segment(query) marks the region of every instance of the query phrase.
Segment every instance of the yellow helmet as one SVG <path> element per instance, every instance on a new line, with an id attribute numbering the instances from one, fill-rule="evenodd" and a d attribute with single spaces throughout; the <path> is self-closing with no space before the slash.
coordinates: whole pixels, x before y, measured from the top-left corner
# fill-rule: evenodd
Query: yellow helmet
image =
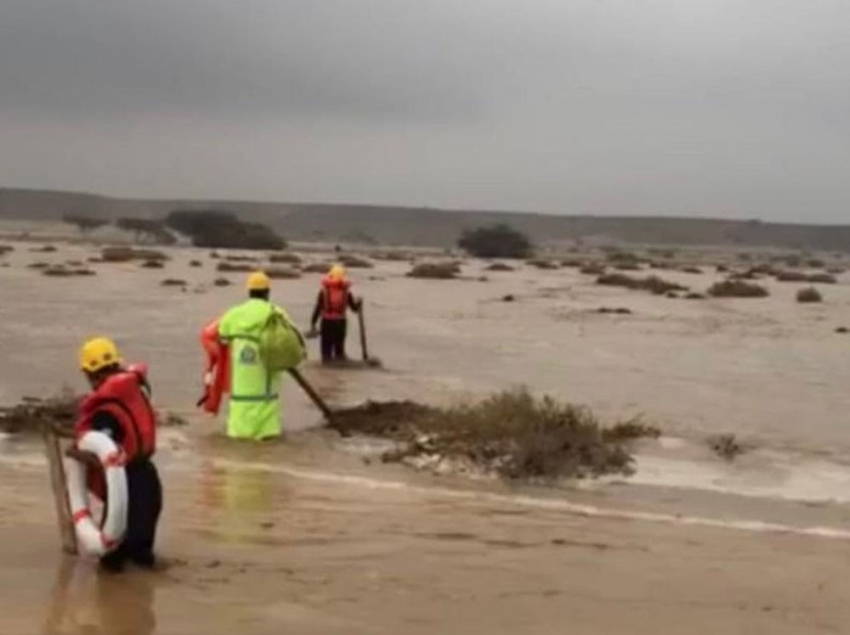
<path id="1" fill-rule="evenodd" d="M 249 276 L 246 283 L 246 287 L 248 291 L 266 291 L 270 290 L 271 284 L 268 275 L 262 271 L 256 271 Z"/>
<path id="2" fill-rule="evenodd" d="M 338 264 L 334 264 L 330 269 L 328 275 L 330 279 L 337 280 L 341 280 L 345 277 L 346 273 L 345 269 L 342 265 Z"/>
<path id="3" fill-rule="evenodd" d="M 81 370 L 91 373 L 97 372 L 107 367 L 120 363 L 120 358 L 116 345 L 110 339 L 99 337 L 87 341 L 80 350 L 79 355 L 79 363 Z"/>

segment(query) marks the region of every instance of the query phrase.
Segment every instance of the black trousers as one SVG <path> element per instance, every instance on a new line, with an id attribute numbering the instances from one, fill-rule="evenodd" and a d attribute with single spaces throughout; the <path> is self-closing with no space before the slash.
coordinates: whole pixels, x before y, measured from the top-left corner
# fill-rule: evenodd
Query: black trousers
<path id="1" fill-rule="evenodd" d="M 151 568 L 154 564 L 154 546 L 157 526 L 162 508 L 162 493 L 161 482 L 155 464 L 149 459 L 138 459 L 127 464 L 125 468 L 128 488 L 128 507 L 127 528 L 124 540 L 119 547 L 102 558 L 100 563 L 108 569 L 121 570 L 128 559 L 140 566 Z"/>
<path id="2" fill-rule="evenodd" d="M 338 361 L 347 359 L 345 351 L 345 342 L 347 335 L 347 319 L 322 319 L 321 326 L 321 347 L 322 359 L 324 362 L 333 361 Z"/>

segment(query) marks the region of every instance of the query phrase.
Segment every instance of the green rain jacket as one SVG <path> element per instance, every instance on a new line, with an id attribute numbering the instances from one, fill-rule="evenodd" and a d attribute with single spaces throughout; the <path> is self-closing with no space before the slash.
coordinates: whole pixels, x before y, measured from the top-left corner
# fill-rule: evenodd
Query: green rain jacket
<path id="1" fill-rule="evenodd" d="M 261 299 L 250 299 L 244 303 L 232 308 L 220 319 L 218 332 L 220 339 L 230 345 L 231 379 L 227 432 L 229 438 L 259 440 L 280 436 L 281 431 L 279 396 L 281 373 L 268 373 L 262 360 L 259 347 L 260 335 L 272 311 L 280 311 L 289 322 L 285 311 Z"/>

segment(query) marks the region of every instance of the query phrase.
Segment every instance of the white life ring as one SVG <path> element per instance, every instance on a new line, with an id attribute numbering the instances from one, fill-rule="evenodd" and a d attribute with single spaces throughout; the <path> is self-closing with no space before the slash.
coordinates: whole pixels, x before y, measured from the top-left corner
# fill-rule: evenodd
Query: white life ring
<path id="1" fill-rule="evenodd" d="M 128 505 L 128 492 L 123 453 L 107 435 L 100 432 L 91 431 L 84 434 L 78 441 L 76 445 L 78 449 L 97 455 L 104 469 L 105 474 L 107 498 L 106 505 L 106 516 L 101 527 L 97 526 L 92 517 L 87 486 L 87 470 L 84 464 L 75 460 L 69 461 L 67 466 L 68 482 L 68 491 L 72 517 L 78 542 L 89 555 L 102 556 L 116 548 L 124 537 L 126 529 Z"/>

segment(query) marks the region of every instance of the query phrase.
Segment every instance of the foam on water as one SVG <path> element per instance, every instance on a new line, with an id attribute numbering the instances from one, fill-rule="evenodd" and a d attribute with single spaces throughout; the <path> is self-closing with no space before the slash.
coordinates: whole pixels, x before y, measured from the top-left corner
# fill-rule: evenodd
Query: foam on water
<path id="1" fill-rule="evenodd" d="M 454 499 L 505 504 L 559 511 L 588 517 L 639 521 L 688 526 L 696 526 L 764 533 L 778 533 L 844 540 L 850 540 L 850 530 L 826 526 L 796 527 L 779 523 L 772 523 L 759 520 L 730 520 L 649 512 L 622 510 L 572 502 L 562 498 L 554 499 L 447 488 L 418 486 L 403 482 L 377 479 L 353 475 L 297 469 L 273 464 L 224 460 L 214 460 L 215 467 L 235 469 L 267 471 L 282 474 L 295 479 L 380 490 L 401 490 L 430 496 L 437 495 Z"/>

